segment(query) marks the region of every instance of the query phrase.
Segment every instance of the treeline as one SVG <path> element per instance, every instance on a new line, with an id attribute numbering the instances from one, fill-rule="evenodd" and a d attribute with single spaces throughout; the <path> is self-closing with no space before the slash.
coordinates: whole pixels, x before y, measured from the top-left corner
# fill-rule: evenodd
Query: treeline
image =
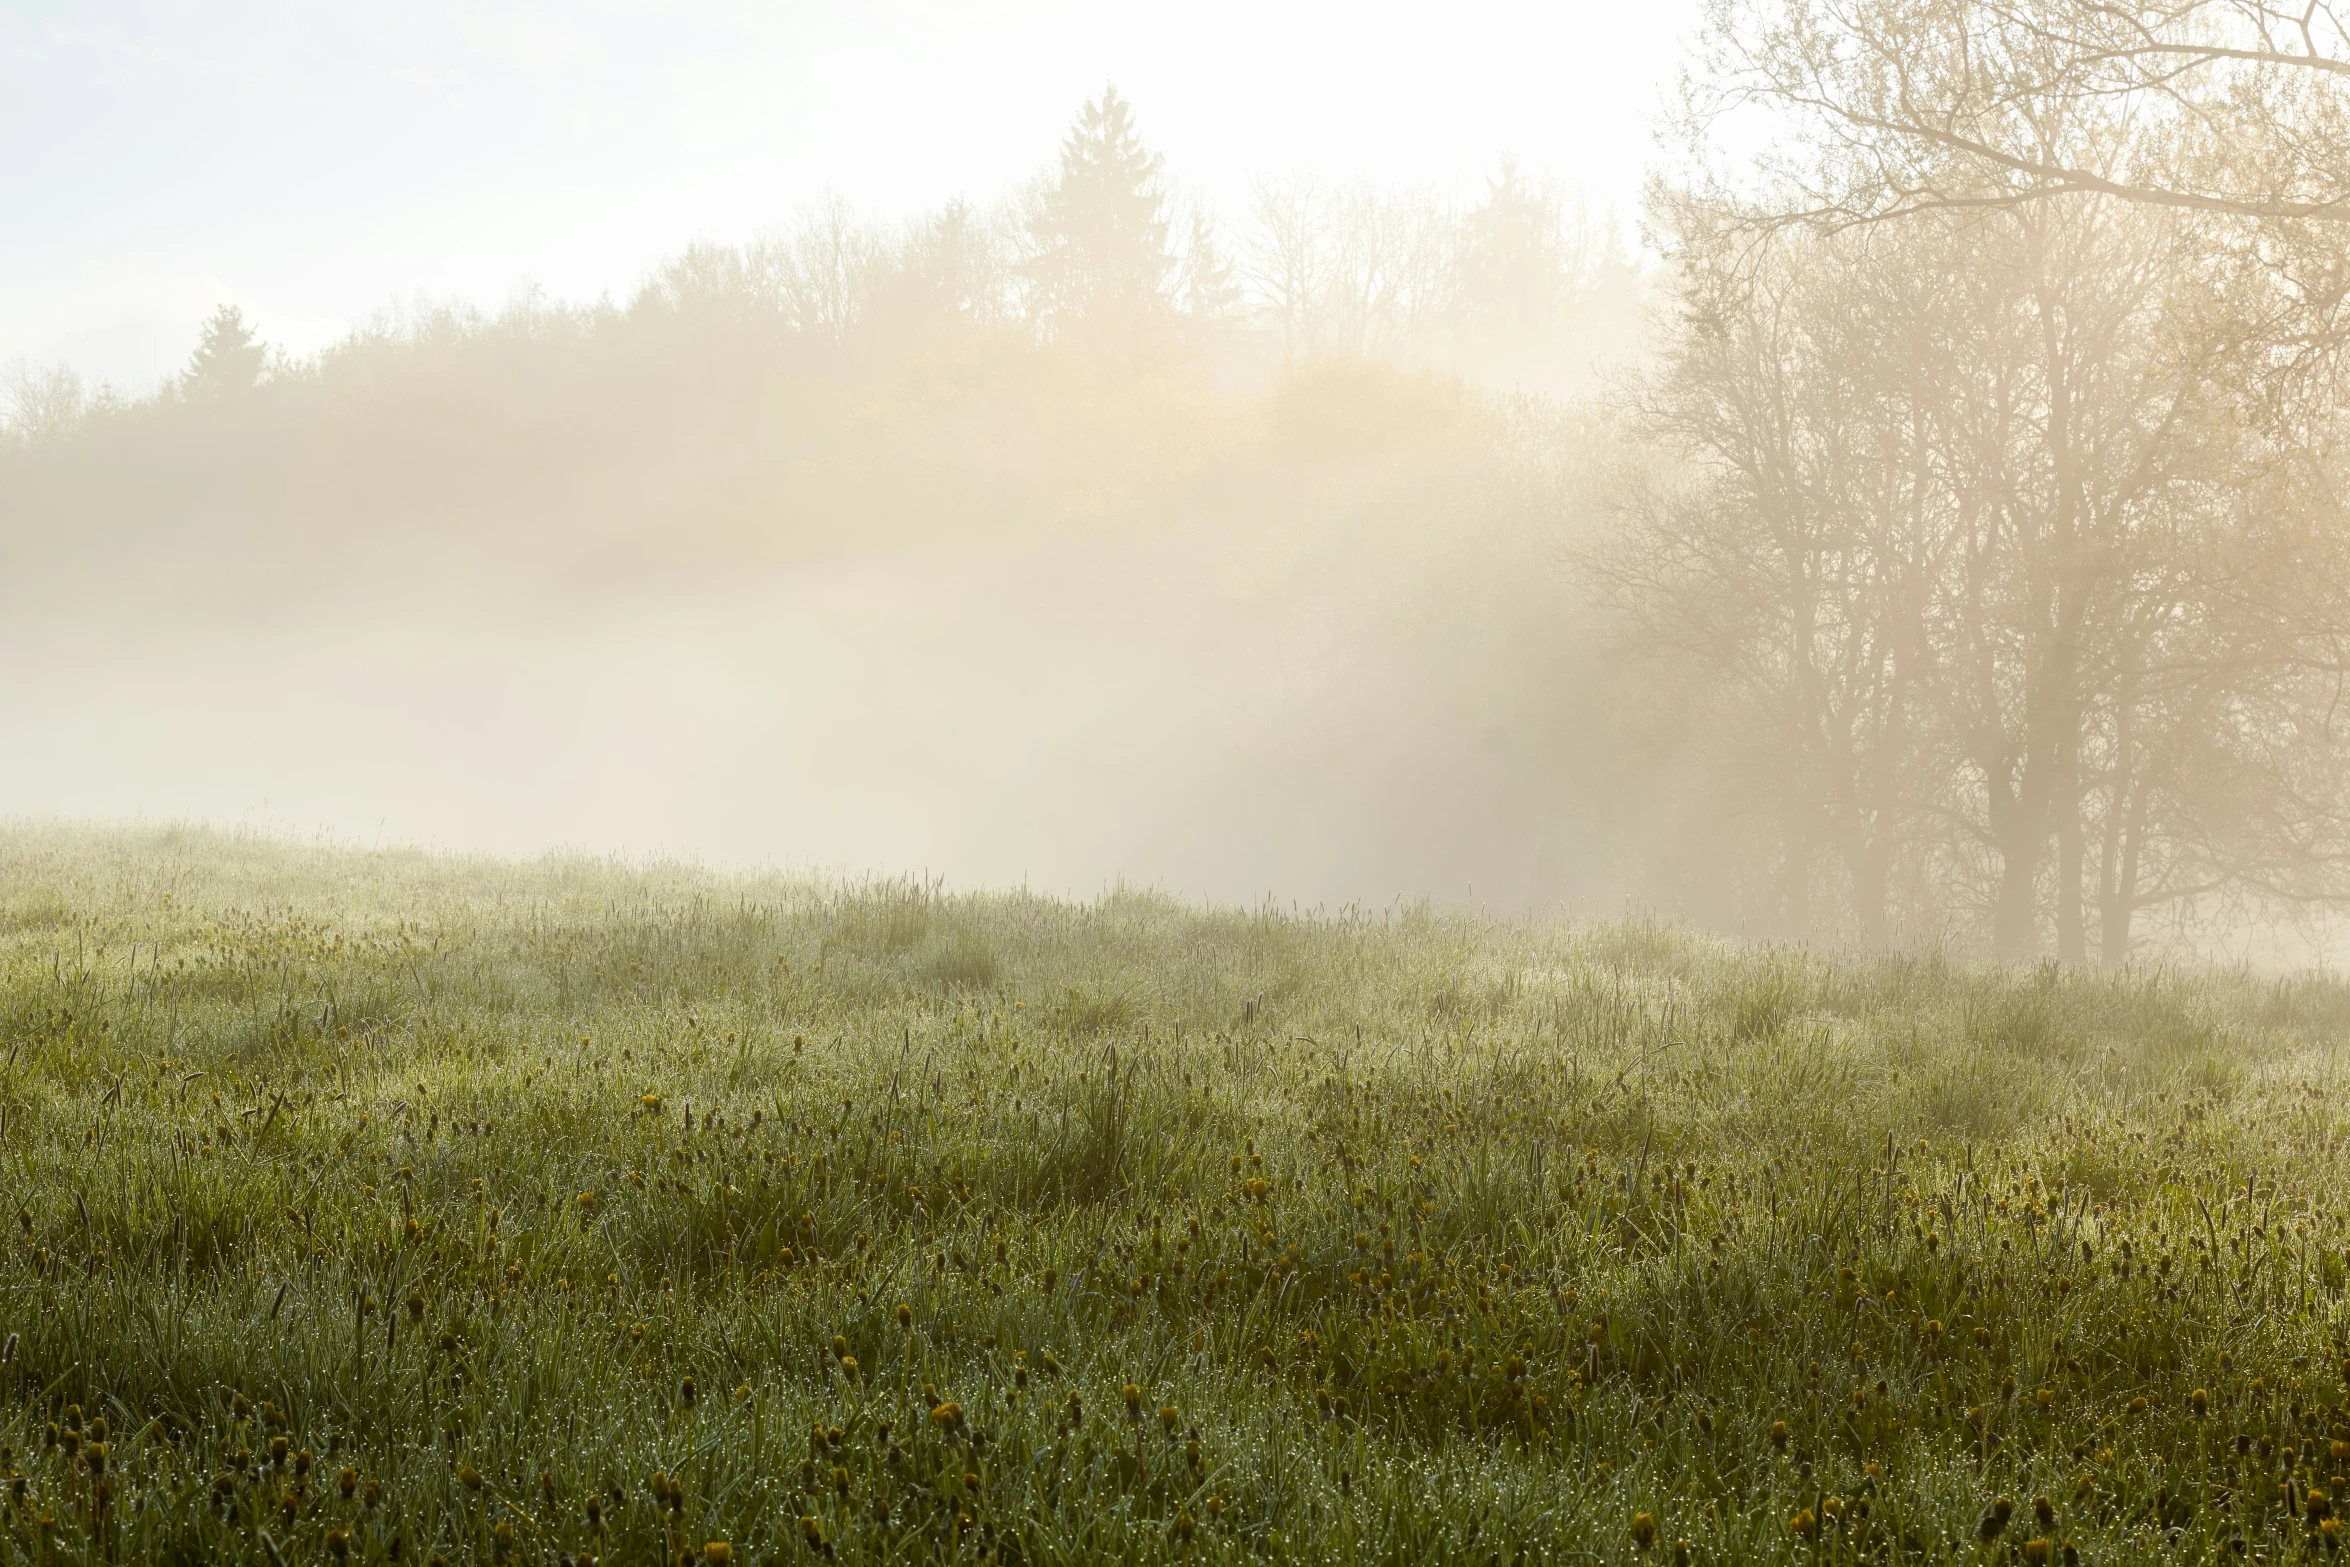
<path id="1" fill-rule="evenodd" d="M 1266 182 L 1229 241 L 1197 203 L 1183 199 L 1114 90 L 1084 108 L 1048 173 L 991 211 L 959 203 L 903 222 L 863 218 L 835 198 L 746 246 L 691 245 L 623 303 L 568 304 L 525 293 L 491 314 L 457 302 L 386 311 L 321 353 L 298 360 L 270 350 L 237 310 L 209 321 L 186 372 L 148 397 L 87 392 L 70 368 L 14 369 L 0 393 L 0 526 L 21 566 L 58 570 L 102 547 L 112 567 L 164 561 L 230 591 L 301 582 L 447 544 L 575 577 L 621 577 L 896 543 L 923 535 L 1164 512 L 1203 471 L 1253 460 L 1273 418 L 1330 432 L 1361 424 L 1360 410 L 1300 411 L 1298 388 L 1337 385 L 1314 368 L 1335 360 L 1382 363 L 1504 385 L 1561 386 L 1629 344 L 1641 287 L 1611 228 L 1555 187 L 1505 164 L 1474 202 L 1303 180 Z"/>

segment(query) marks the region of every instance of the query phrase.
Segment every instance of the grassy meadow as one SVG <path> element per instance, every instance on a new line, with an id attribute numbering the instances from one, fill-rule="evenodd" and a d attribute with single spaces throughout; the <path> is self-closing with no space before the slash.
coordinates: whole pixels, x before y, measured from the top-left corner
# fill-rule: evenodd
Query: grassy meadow
<path id="1" fill-rule="evenodd" d="M 1131 892 L 1082 903 L 555 861 L 526 865 L 282 846 L 197 832 L 0 834 L 0 1560 L 221 1562 L 2084 1561 L 2325 1558 L 2347 1472 L 2343 1057 L 2350 991 L 2334 981 L 2186 970 L 2104 974 L 1743 946 L 1657 925 L 1199 909 Z"/>

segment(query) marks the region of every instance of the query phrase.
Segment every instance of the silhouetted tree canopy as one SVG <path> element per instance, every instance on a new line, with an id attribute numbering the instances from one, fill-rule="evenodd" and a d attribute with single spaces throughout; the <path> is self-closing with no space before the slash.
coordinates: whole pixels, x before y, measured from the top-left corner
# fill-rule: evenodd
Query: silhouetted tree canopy
<path id="1" fill-rule="evenodd" d="M 2350 904 L 2350 761 L 2335 720 L 2350 661 L 2350 517 L 2341 504 L 2350 439 L 2341 386 L 2343 36 L 2328 10 L 2215 0 L 2141 6 L 2082 0 L 1718 0 L 1689 95 L 1692 159 L 1651 203 L 1671 264 L 1676 326 L 1637 406 L 1653 457 L 1619 495 L 1623 523 L 1595 564 L 1614 589 L 1627 652 L 1681 686 L 1680 734 L 1651 736 L 1723 791 L 1707 813 L 1747 877 L 1749 916 L 1793 933 L 1969 930 L 2005 956 L 2126 962 L 2152 922 L 2178 930 L 2249 924 Z M 1733 173 L 1711 130 L 1737 114 L 1760 157 Z"/>
<path id="2" fill-rule="evenodd" d="M 1129 103 L 1111 86 L 1087 104 L 1063 142 L 1057 171 L 1041 192 L 1026 227 L 1033 252 L 1027 264 L 1040 317 L 1053 324 L 1090 323 L 1103 330 L 1130 332 L 1163 316 L 1172 305 L 1177 263 L 1169 244 L 1168 196 L 1162 159 L 1141 142 Z"/>
<path id="3" fill-rule="evenodd" d="M 267 361 L 267 347 L 259 341 L 237 307 L 222 304 L 208 321 L 182 380 L 190 395 L 206 397 L 249 391 L 259 382 Z"/>

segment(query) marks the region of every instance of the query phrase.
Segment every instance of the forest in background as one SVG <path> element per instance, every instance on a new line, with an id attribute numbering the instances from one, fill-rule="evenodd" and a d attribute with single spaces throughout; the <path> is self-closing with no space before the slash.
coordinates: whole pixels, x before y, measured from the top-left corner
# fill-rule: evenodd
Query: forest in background
<path id="1" fill-rule="evenodd" d="M 1697 45 L 1676 151 L 1651 186 L 1645 267 L 1556 184 L 1504 163 L 1472 202 L 1301 178 L 1263 183 L 1235 223 L 1183 198 L 1114 91 L 1085 107 L 1047 173 L 1000 204 L 871 222 L 835 200 L 749 247 L 688 247 L 627 302 L 392 312 L 309 362 L 275 360 L 232 311 L 216 317 L 182 380 L 140 401 L 86 395 L 68 371 L 16 371 L 0 506 L 12 594 L 139 637 L 298 625 L 310 660 L 369 617 L 446 636 L 525 624 L 596 637 L 646 603 L 689 617 L 727 677 L 707 700 L 658 681 L 638 701 L 678 704 L 680 736 L 771 707 L 775 735 L 710 763 L 734 779 L 696 820 L 762 818 L 759 779 L 820 764 L 830 792 L 772 790 L 763 825 L 687 846 L 1085 887 L 1123 876 L 1208 896 L 1642 906 L 1749 932 L 1879 946 L 1930 939 L 2113 965 L 2166 950 L 2323 934 L 2350 889 L 2350 801 L 2337 731 L 2350 612 L 2340 497 L 2344 37 L 2235 0 L 2160 9 L 1879 0 L 1858 7 L 1722 4 Z M 760 640 L 809 608 L 810 583 L 834 597 L 821 644 Z M 821 837 L 853 805 L 931 837 Z"/>
<path id="2" fill-rule="evenodd" d="M 355 561 L 370 592 L 385 559 L 425 551 L 427 575 L 443 572 L 445 548 L 578 586 L 771 564 L 1002 530 L 1181 521 L 1186 511 L 1281 491 L 1287 470 L 1410 465 L 1469 437 L 1455 381 L 1542 391 L 1572 387 L 1637 331 L 1639 277 L 1613 228 L 1560 188 L 1504 162 L 1476 202 L 1298 177 L 1264 182 L 1231 240 L 1175 188 L 1114 88 L 1084 109 L 1053 171 L 990 211 L 960 203 L 900 221 L 863 217 L 836 195 L 747 246 L 688 245 L 623 303 L 568 304 L 524 288 L 493 314 L 454 300 L 391 308 L 306 360 L 274 354 L 233 307 L 211 319 L 184 376 L 144 398 L 86 389 L 69 366 L 9 373 L 6 522 L 13 557 L 102 558 L 109 577 L 144 560 L 262 591 L 332 580 Z"/>
<path id="3" fill-rule="evenodd" d="M 1612 229 L 1554 180 L 1503 164 L 1472 202 L 1302 177 L 1265 182 L 1229 236 L 1181 198 L 1114 93 L 1087 107 L 1047 176 L 1001 203 L 880 221 L 829 200 L 749 246 L 688 246 L 623 303 L 566 304 L 523 291 L 494 313 L 452 303 L 389 310 L 310 360 L 277 355 L 236 311 L 214 317 L 183 377 L 139 400 L 85 391 L 67 370 L 19 371 L 0 481 L 1 588 L 21 629 L 55 617 L 56 694 L 12 711 L 18 733 L 85 732 L 92 708 L 143 714 L 88 744 L 112 759 L 104 778 L 31 744 L 23 763 L 55 795 L 134 815 L 193 794 L 215 818 L 268 786 L 279 830 L 392 821 L 429 840 L 523 851 L 554 841 L 1091 889 L 1119 876 L 1210 896 L 1384 901 L 1400 893 L 1524 906 L 1617 894 L 1592 814 L 1559 797 L 1608 786 L 1578 696 L 1587 629 L 1554 613 L 1560 515 L 1591 417 L 1563 401 L 1631 350 L 1648 286 Z M 227 714 L 204 732 L 181 720 L 201 705 Z"/>

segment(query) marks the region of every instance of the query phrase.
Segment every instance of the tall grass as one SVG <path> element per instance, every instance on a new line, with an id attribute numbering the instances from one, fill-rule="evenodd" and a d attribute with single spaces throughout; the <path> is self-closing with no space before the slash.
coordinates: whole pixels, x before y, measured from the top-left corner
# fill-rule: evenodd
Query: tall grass
<path id="1" fill-rule="evenodd" d="M 2278 1559 L 2331 1549 L 2350 1440 L 2344 1418 L 2342 986 L 2218 971 L 2107 975 L 1742 947 L 1663 927 L 1204 911 L 1129 893 L 1088 905 L 897 884 L 840 887 L 560 861 L 526 866 L 309 850 L 210 836 L 20 830 L 0 839 L 0 1442 L 0 1560 L 1223 1560 Z"/>

